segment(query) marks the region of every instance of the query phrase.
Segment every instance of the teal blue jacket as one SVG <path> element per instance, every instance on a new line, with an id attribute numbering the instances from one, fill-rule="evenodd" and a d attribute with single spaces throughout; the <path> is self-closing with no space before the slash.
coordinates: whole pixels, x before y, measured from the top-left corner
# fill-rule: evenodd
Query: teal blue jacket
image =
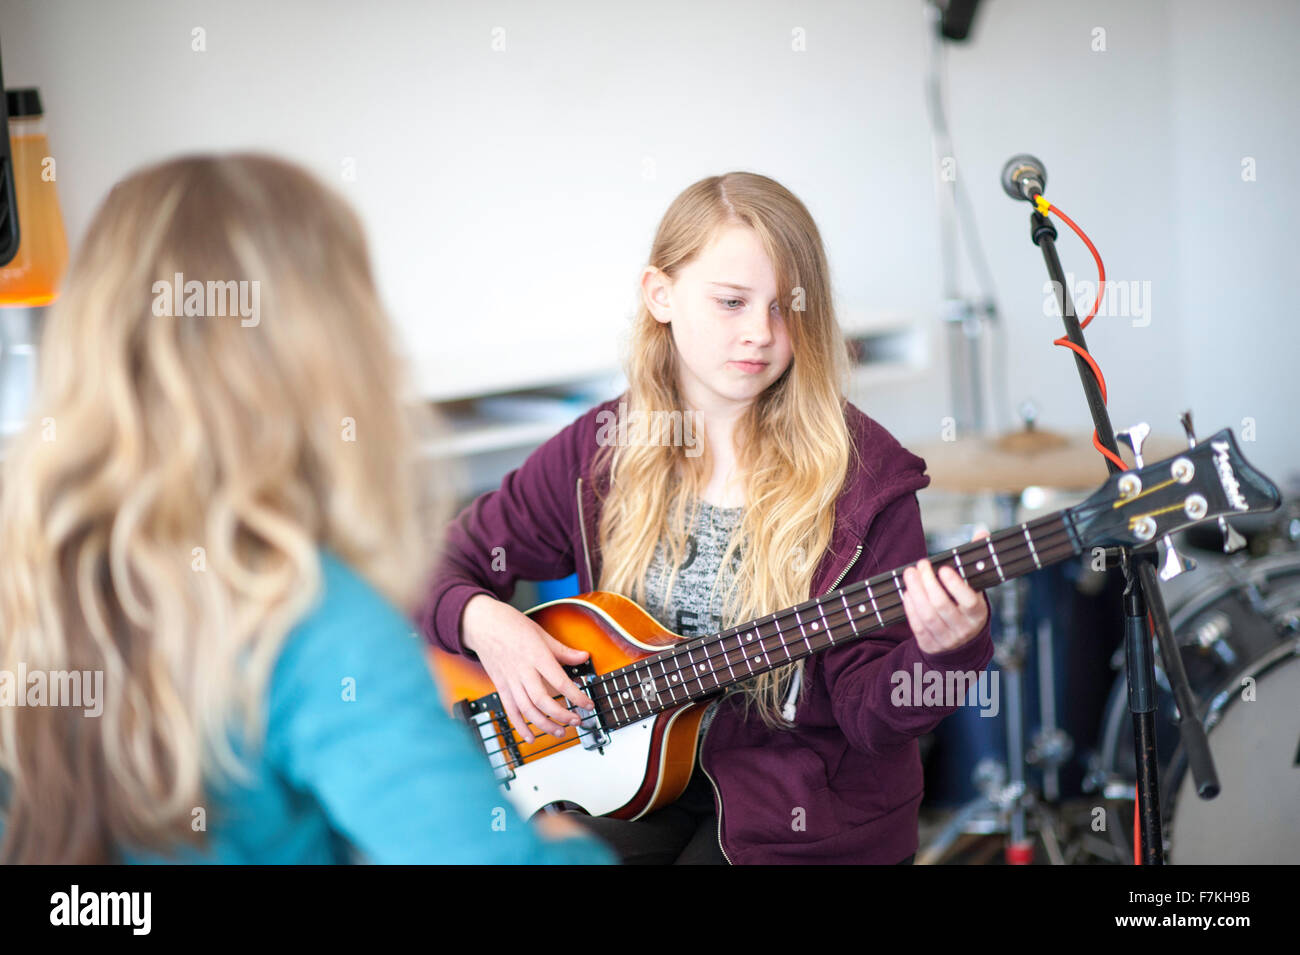
<path id="1" fill-rule="evenodd" d="M 208 863 L 405 863 L 586 864 L 615 862 L 614 855 L 590 838 L 544 841 L 504 798 L 468 728 L 446 715 L 426 662 L 427 645 L 397 610 L 337 558 L 322 554 L 323 589 L 315 607 L 291 632 L 275 665 L 269 686 L 265 747 L 248 759 L 253 779 L 210 789 L 201 815 L 210 841 L 206 851 L 185 849 L 168 856 L 122 851 L 122 861 Z"/>

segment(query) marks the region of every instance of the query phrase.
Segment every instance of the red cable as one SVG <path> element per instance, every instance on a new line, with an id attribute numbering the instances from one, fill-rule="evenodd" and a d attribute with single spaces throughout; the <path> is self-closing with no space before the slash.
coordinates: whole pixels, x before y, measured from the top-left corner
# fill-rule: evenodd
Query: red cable
<path id="1" fill-rule="evenodd" d="M 1133 828 L 1134 860 L 1133 864 L 1136 866 L 1141 866 L 1141 833 L 1139 819 L 1139 806 L 1138 793 L 1135 787 Z"/>
<path id="2" fill-rule="evenodd" d="M 1141 834 L 1138 790 L 1135 786 L 1133 828 L 1134 866 L 1142 866 L 1141 855 Z M 1149 628 L 1149 634 L 1155 634 L 1155 626 L 1153 616 L 1149 609 L 1146 618 Z"/>
<path id="3" fill-rule="evenodd" d="M 1087 316 L 1080 324 L 1081 329 L 1086 328 L 1096 314 L 1104 293 L 1105 283 L 1105 274 L 1104 265 L 1096 247 L 1076 223 L 1055 205 L 1042 199 L 1048 213 L 1054 213 L 1076 233 L 1093 255 L 1097 265 L 1099 276 L 1099 284 L 1096 298 Z M 1087 363 L 1098 383 L 1103 397 L 1103 404 L 1107 401 L 1106 385 L 1100 368 L 1086 349 L 1071 341 L 1066 335 L 1053 341 L 1053 344 L 1069 348 L 1078 354 Z M 1116 455 L 1103 445 L 1094 429 L 1092 440 L 1095 448 L 1122 470 L 1127 470 L 1128 466 Z M 1069 290 L 1063 290 L 1067 295 Z"/>

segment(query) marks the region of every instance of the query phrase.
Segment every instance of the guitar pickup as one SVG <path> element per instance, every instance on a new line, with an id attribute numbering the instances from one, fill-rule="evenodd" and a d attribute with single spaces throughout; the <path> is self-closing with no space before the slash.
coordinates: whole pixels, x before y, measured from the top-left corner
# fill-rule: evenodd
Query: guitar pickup
<path id="1" fill-rule="evenodd" d="M 583 708 L 574 706 L 574 710 L 581 718 L 575 730 L 584 749 L 591 750 L 602 750 L 610 741 L 609 733 L 604 727 L 596 710 Z M 571 677 L 590 696 L 589 688 L 595 679 L 594 669 L 588 661 L 587 663 L 567 668 Z"/>

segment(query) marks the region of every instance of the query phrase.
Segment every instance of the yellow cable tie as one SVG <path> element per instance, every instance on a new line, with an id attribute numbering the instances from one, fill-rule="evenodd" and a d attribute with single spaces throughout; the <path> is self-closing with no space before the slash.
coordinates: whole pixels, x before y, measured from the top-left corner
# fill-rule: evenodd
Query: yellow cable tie
<path id="1" fill-rule="evenodd" d="M 1034 201 L 1037 209 L 1040 214 L 1046 215 L 1051 207 L 1051 203 L 1045 199 L 1042 195 L 1036 195 Z"/>

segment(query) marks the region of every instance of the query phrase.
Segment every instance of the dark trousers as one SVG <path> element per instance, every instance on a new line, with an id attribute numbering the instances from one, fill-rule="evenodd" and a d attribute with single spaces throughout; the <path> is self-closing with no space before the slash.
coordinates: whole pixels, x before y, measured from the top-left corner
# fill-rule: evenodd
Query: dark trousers
<path id="1" fill-rule="evenodd" d="M 575 814 L 574 818 L 614 849 L 623 864 L 636 865 L 727 865 L 718 842 L 718 822 L 712 786 L 697 764 L 687 787 L 676 801 L 637 820 L 624 820 Z"/>
<path id="2" fill-rule="evenodd" d="M 626 865 L 727 865 L 719 843 L 718 821 L 712 785 L 697 764 L 687 787 L 677 801 L 637 820 L 625 820 L 574 813 L 572 817 L 609 845 Z M 913 854 L 898 864 L 912 864 Z"/>

